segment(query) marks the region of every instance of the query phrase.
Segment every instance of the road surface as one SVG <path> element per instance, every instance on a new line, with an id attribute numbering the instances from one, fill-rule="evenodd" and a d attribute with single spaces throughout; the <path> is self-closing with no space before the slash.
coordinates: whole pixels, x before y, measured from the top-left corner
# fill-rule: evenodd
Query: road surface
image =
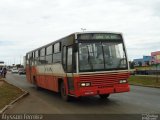
<path id="1" fill-rule="evenodd" d="M 90 97 L 86 97 L 78 99 L 74 99 L 70 102 L 66 102 L 62 100 L 59 94 L 47 90 L 43 90 L 37 91 L 33 85 L 29 84 L 26 80 L 26 79 L 25 75 L 21 75 L 8 73 L 7 74 L 6 80 L 11 83 L 26 90 L 30 92 L 30 95 L 21 100 L 15 104 L 8 110 L 7 109 L 6 113 L 18 114 L 16 113 L 33 113 L 54 114 L 135 114 L 152 113 L 156 113 L 156 114 L 160 113 L 160 89 L 156 88 L 152 88 L 136 86 L 131 86 L 131 91 L 127 93 L 112 94 L 108 99 L 104 101 L 100 100 L 98 96 Z"/>

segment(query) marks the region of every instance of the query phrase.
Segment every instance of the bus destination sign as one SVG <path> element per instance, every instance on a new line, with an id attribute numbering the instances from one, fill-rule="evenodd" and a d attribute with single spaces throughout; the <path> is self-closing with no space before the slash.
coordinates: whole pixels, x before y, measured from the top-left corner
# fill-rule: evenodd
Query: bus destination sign
<path id="1" fill-rule="evenodd" d="M 85 40 L 92 40 L 92 39 L 96 40 L 100 39 L 101 40 L 118 40 L 122 39 L 120 34 L 106 33 L 88 33 L 84 34 L 80 34 L 78 35 L 78 39 Z"/>

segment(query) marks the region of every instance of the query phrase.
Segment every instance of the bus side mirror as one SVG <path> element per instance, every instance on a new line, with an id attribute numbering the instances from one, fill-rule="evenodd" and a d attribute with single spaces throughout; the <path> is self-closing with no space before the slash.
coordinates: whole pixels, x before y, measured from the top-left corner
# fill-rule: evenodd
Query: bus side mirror
<path id="1" fill-rule="evenodd" d="M 72 46 L 74 46 L 74 52 L 77 52 L 78 50 L 78 43 L 76 43 Z"/>

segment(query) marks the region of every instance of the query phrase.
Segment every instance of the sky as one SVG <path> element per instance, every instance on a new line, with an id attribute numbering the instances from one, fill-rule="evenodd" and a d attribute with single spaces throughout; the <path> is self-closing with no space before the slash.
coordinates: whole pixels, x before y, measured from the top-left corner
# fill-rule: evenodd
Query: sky
<path id="1" fill-rule="evenodd" d="M 65 36 L 75 32 L 82 32 L 81 28 L 85 28 L 87 32 L 88 31 L 103 31 L 122 32 L 126 45 L 129 60 L 132 60 L 136 58 L 142 58 L 143 55 L 150 55 L 154 51 L 160 51 L 160 6 L 160 0 L 0 0 L 0 61 L 5 61 L 6 64 L 15 64 L 22 63 L 23 57 L 27 52 L 44 45 L 54 41 Z"/>

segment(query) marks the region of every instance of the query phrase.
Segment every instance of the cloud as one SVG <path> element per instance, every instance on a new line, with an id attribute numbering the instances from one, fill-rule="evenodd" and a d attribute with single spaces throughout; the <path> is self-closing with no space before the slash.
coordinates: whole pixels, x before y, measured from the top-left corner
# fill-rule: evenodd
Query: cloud
<path id="1" fill-rule="evenodd" d="M 2 47 L 3 46 L 7 46 L 14 45 L 14 42 L 9 40 L 0 40 L 0 46 Z"/>
<path id="2" fill-rule="evenodd" d="M 160 32 L 160 25 L 159 0 L 131 0 L 133 1 L 125 0 L 116 0 L 112 1 L 108 0 L 96 0 L 92 1 L 88 0 L 66 0 L 68 1 L 60 0 L 1 0 L 0 4 L 0 59 L 5 60 L 12 58 L 21 56 L 26 54 L 26 52 L 54 41 L 71 33 L 79 31 L 81 27 L 85 28 L 89 31 L 109 31 L 122 32 L 124 36 L 130 59 L 140 57 L 144 54 L 150 54 L 151 50 L 152 51 L 160 50 L 158 45 L 160 40 L 159 36 Z M 6 49 L 2 54 L 1 50 Z M 4 42 L 4 40 L 8 40 L 8 42 Z M 143 49 L 146 47 L 146 50 Z"/>

